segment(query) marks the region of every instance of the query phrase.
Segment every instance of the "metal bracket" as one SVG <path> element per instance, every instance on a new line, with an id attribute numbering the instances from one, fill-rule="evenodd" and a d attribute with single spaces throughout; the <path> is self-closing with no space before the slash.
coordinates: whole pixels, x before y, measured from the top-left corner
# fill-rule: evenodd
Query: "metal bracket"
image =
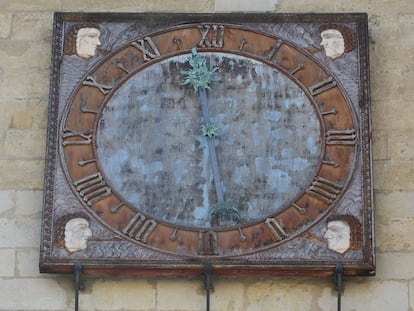
<path id="1" fill-rule="evenodd" d="M 77 261 L 74 265 L 74 273 L 75 293 L 75 311 L 78 311 L 79 309 L 79 290 L 83 289 L 82 267 L 81 263 Z"/>
<path id="2" fill-rule="evenodd" d="M 211 263 L 208 262 L 204 264 L 204 283 L 206 291 L 206 311 L 210 311 L 210 294 L 212 287 L 212 281 L 213 267 Z"/>
<path id="3" fill-rule="evenodd" d="M 342 263 L 338 263 L 336 264 L 335 273 L 335 279 L 334 277 L 335 285 L 336 289 L 338 293 L 337 310 L 340 311 L 341 311 L 341 300 L 343 285 L 343 273 L 344 267 Z"/>

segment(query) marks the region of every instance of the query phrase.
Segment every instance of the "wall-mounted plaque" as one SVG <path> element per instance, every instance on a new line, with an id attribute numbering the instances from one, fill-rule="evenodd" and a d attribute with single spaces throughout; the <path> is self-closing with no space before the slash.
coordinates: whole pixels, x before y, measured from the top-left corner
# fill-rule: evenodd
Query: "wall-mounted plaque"
<path id="1" fill-rule="evenodd" d="M 362 14 L 121 14 L 55 13 L 40 267 L 42 272 L 71 272 L 76 261 L 81 262 L 85 273 L 184 275 L 201 273 L 205 263 L 212 263 L 215 274 L 312 275 L 331 275 L 337 263 L 343 263 L 346 275 L 371 275 L 375 272 L 371 156 L 367 16 Z"/>

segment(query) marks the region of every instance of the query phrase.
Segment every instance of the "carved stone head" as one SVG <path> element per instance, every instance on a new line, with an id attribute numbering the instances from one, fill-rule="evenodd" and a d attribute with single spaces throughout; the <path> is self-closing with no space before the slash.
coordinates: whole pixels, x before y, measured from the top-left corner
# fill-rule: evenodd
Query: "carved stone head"
<path id="1" fill-rule="evenodd" d="M 360 234 L 361 230 L 361 226 L 358 220 L 354 217 L 350 215 L 336 215 L 329 218 L 327 222 L 327 230 L 324 236 L 328 244 L 328 248 L 334 251 L 342 254 L 351 249 L 358 249 L 361 247 Z"/>

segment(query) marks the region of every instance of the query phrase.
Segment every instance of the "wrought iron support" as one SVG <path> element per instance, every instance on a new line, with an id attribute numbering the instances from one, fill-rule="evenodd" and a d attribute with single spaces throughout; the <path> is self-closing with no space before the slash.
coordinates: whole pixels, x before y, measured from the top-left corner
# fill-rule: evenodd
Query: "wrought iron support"
<path id="1" fill-rule="evenodd" d="M 341 311 L 341 300 L 343 285 L 343 273 L 344 267 L 342 263 L 338 263 L 336 264 L 335 273 L 335 286 L 338 293 L 337 306 L 337 310 L 340 311 Z"/>
<path id="2" fill-rule="evenodd" d="M 208 262 L 204 264 L 204 283 L 206 291 L 206 311 L 210 311 L 210 294 L 212 287 L 212 280 L 213 268 L 211 263 Z"/>
<path id="3" fill-rule="evenodd" d="M 82 266 L 80 262 L 78 261 L 76 261 L 74 267 L 74 273 L 75 293 L 75 311 L 78 311 L 79 309 L 79 291 L 84 288 L 83 287 L 82 270 Z"/>

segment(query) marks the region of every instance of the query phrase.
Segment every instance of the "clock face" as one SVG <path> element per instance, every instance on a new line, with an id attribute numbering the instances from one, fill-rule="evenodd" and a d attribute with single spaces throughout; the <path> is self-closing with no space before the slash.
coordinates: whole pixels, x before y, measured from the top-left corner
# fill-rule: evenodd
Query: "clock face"
<path id="1" fill-rule="evenodd" d="M 239 213 L 237 221 L 223 221 L 213 224 L 209 212 L 214 204 L 218 202 L 209 155 L 208 139 L 200 130 L 203 120 L 199 95 L 193 89 L 183 85 L 183 72 L 188 64 L 188 53 L 163 60 L 135 73 L 116 90 L 103 108 L 96 128 L 96 153 L 101 172 L 107 179 L 112 189 L 132 208 L 160 221 L 185 227 L 203 228 L 236 226 L 264 220 L 272 214 L 279 212 L 306 188 L 318 169 L 322 152 L 322 127 L 320 117 L 312 100 L 299 85 L 286 74 L 267 64 L 248 57 L 226 53 L 209 52 L 200 54 L 209 60 L 210 66 L 220 68 L 217 74 L 221 80 L 213 83 L 207 93 L 210 116 L 219 130 L 213 140 L 217 155 L 218 164 L 225 200 L 232 203 Z M 302 144 L 291 144 L 299 140 Z"/>
<path id="2" fill-rule="evenodd" d="M 328 54 L 329 43 L 324 42 L 325 55 L 322 48 L 308 47 L 296 39 L 306 25 L 257 23 L 228 20 L 223 16 L 221 22 L 207 20 L 182 24 L 150 25 L 140 32 L 135 24 L 126 28 L 124 23 L 104 24 L 67 23 L 66 29 L 77 29 L 77 34 L 94 33 L 83 41 L 84 46 L 77 52 L 65 54 L 68 74 L 79 77 L 71 80 L 63 77 L 60 83 L 62 92 L 59 98 L 58 127 L 54 133 L 59 161 L 58 172 L 64 177 L 56 182 L 55 190 L 62 186 L 67 199 L 60 199 L 57 193 L 53 205 L 56 214 L 71 214 L 71 209 L 76 210 L 76 223 L 95 223 L 81 247 L 58 246 L 54 253 L 58 258 L 65 250 L 72 259 L 86 252 L 95 260 L 101 257 L 111 261 L 112 256 L 134 262 L 136 270 L 154 264 L 162 269 L 164 263 L 173 262 L 181 266 L 189 263 L 210 261 L 219 265 L 224 257 L 228 268 L 236 271 L 242 262 L 252 262 L 252 266 L 274 265 L 275 270 L 302 256 L 307 263 L 323 262 L 327 267 L 339 251 L 334 250 L 335 243 L 327 243 L 323 228 L 329 215 L 342 214 L 354 218 L 359 226 L 369 215 L 366 207 L 354 202 L 362 201 L 366 180 L 359 181 L 370 159 L 360 153 L 368 151 L 364 135 L 368 125 L 359 120 L 360 109 L 353 102 L 361 88 L 353 84 L 347 75 L 343 81 L 327 66 L 325 57 L 331 62 L 345 53 L 352 53 L 346 49 Z M 99 57 L 99 46 L 105 47 L 105 39 L 111 38 L 110 30 L 127 37 Z M 350 260 L 365 261 L 363 247 L 349 247 L 344 252 L 353 249 Z M 324 32 L 322 21 L 310 25 L 309 32 Z M 69 65 L 81 61 L 87 66 L 79 65 L 79 74 Z M 55 241 L 63 230 L 55 223 Z M 321 253 L 321 259 L 313 256 L 315 244 Z M 65 37 L 65 52 L 70 45 Z M 356 72 L 351 65 L 350 76 Z"/>

